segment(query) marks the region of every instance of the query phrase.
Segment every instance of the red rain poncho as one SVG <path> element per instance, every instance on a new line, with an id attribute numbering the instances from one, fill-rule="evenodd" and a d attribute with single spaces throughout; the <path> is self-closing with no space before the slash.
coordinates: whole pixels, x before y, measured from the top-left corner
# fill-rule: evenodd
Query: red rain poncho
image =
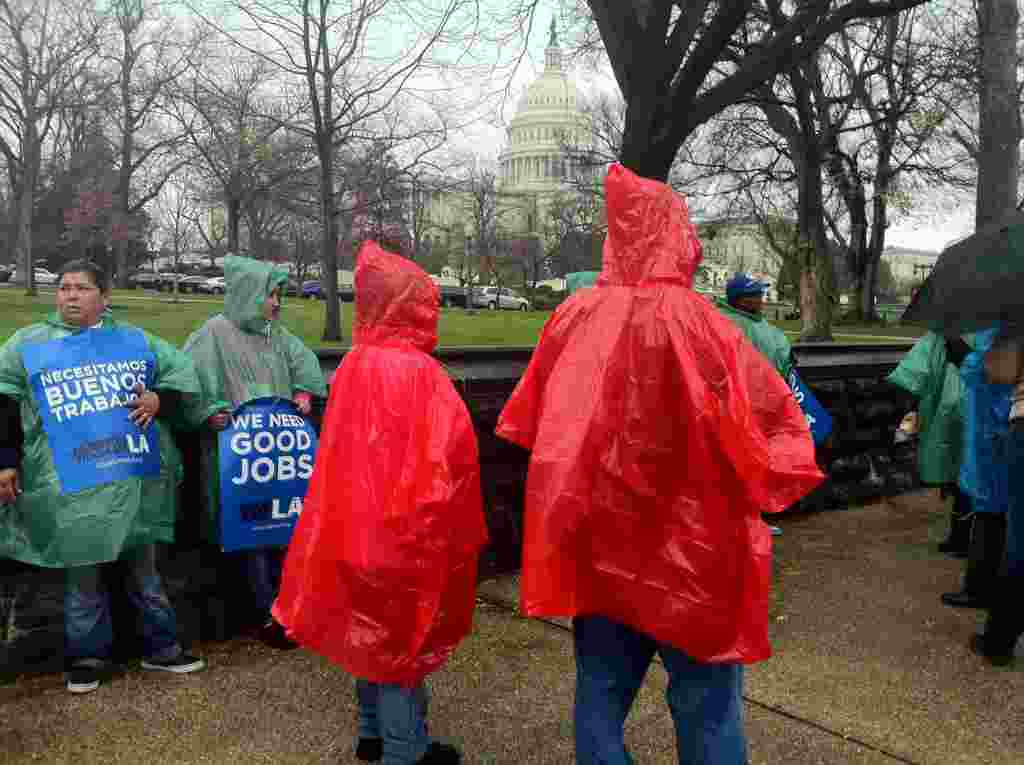
<path id="1" fill-rule="evenodd" d="M 437 344 L 438 289 L 414 263 L 368 243 L 361 249 L 355 274 L 356 306 L 354 345 L 334 375 L 317 457 L 304 508 L 291 541 L 273 614 L 296 641 L 369 681 L 413 685 L 443 664 L 472 627 L 478 555 L 487 537 L 480 490 L 477 442 L 468 411 L 440 364 L 428 354 Z"/>
<path id="2" fill-rule="evenodd" d="M 684 200 L 663 183 L 643 179 L 616 164 L 606 178 L 608 225 L 602 273 L 594 288 L 573 294 L 549 319 L 526 372 L 502 413 L 496 433 L 532 451 L 526 494 L 521 609 L 530 616 L 603 615 L 633 627 L 700 660 L 710 662 L 753 662 L 770 656 L 767 621 L 772 539 L 760 513 L 783 510 L 822 481 L 806 420 L 782 377 L 717 308 L 690 289 L 701 251 Z"/>

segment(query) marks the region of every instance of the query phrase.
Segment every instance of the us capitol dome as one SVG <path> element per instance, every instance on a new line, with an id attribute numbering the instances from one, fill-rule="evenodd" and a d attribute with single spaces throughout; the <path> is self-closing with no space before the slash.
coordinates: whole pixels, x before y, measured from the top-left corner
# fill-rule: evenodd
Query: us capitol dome
<path id="1" fill-rule="evenodd" d="M 567 144 L 579 146 L 589 143 L 588 121 L 582 110 L 583 101 L 578 90 L 567 74 L 563 62 L 563 54 L 558 42 L 555 24 L 552 19 L 550 38 L 545 53 L 545 67 L 543 72 L 526 90 L 520 99 L 515 114 L 508 127 L 505 147 L 499 156 L 499 178 L 501 191 L 510 193 L 552 194 L 561 189 L 563 180 L 577 171 L 564 156 L 563 147 Z"/>

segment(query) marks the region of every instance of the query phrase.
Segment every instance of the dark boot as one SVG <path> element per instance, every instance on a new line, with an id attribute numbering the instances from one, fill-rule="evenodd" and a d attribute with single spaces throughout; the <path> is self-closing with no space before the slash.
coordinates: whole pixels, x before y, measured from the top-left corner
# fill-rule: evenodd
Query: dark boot
<path id="1" fill-rule="evenodd" d="M 356 756 L 359 760 L 369 762 L 375 762 L 381 760 L 383 755 L 383 738 L 360 738 L 356 750 Z"/>
<path id="2" fill-rule="evenodd" d="M 975 513 L 973 519 L 971 539 L 963 583 L 963 591 L 979 602 L 990 602 L 997 585 L 1006 543 L 1006 516 L 1001 513 Z"/>
<path id="3" fill-rule="evenodd" d="M 422 758 L 418 761 L 417 765 L 460 765 L 461 759 L 461 754 L 457 749 L 450 745 L 434 742 L 430 746 Z"/>
<path id="4" fill-rule="evenodd" d="M 972 516 L 969 498 L 964 495 L 959 489 L 954 489 L 953 494 L 953 502 L 951 511 L 950 530 L 947 539 L 938 545 L 938 551 L 958 557 L 967 557 L 970 542 L 972 522 Z"/>

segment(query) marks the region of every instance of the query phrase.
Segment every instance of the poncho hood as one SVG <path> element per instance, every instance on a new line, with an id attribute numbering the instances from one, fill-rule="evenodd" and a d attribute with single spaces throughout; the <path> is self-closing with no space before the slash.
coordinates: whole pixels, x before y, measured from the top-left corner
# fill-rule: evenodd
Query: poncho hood
<path id="1" fill-rule="evenodd" d="M 638 176 L 617 163 L 609 171 L 605 184 L 607 209 L 617 211 L 616 216 L 609 216 L 607 237 L 604 245 L 602 272 L 596 284 L 606 286 L 635 286 L 657 283 L 673 283 L 692 288 L 695 273 L 702 259 L 702 248 L 690 221 L 685 200 L 665 184 Z"/>
<path id="2" fill-rule="evenodd" d="M 287 269 L 276 264 L 239 256 L 229 255 L 224 259 L 225 285 L 224 315 L 233 323 L 244 331 L 256 334 L 265 334 L 270 323 L 263 315 L 263 305 L 267 297 L 275 289 L 287 283 L 288 274 Z"/>
<path id="3" fill-rule="evenodd" d="M 353 335 L 355 344 L 382 345 L 397 345 L 408 344 L 426 353 L 432 352 L 437 344 L 437 327 L 439 315 L 439 289 L 425 271 L 410 260 L 386 251 L 374 242 L 368 240 L 359 251 L 354 279 L 356 316 Z"/>

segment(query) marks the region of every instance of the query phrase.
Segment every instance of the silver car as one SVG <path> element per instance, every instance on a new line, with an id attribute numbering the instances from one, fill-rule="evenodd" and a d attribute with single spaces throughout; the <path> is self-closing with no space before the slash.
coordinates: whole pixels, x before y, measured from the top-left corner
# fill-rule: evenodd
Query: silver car
<path id="1" fill-rule="evenodd" d="M 475 289 L 473 295 L 473 300 L 475 307 L 486 308 L 490 310 L 499 310 L 497 309 L 527 311 L 530 307 L 529 301 L 508 288 L 502 287 L 488 286 Z"/>

